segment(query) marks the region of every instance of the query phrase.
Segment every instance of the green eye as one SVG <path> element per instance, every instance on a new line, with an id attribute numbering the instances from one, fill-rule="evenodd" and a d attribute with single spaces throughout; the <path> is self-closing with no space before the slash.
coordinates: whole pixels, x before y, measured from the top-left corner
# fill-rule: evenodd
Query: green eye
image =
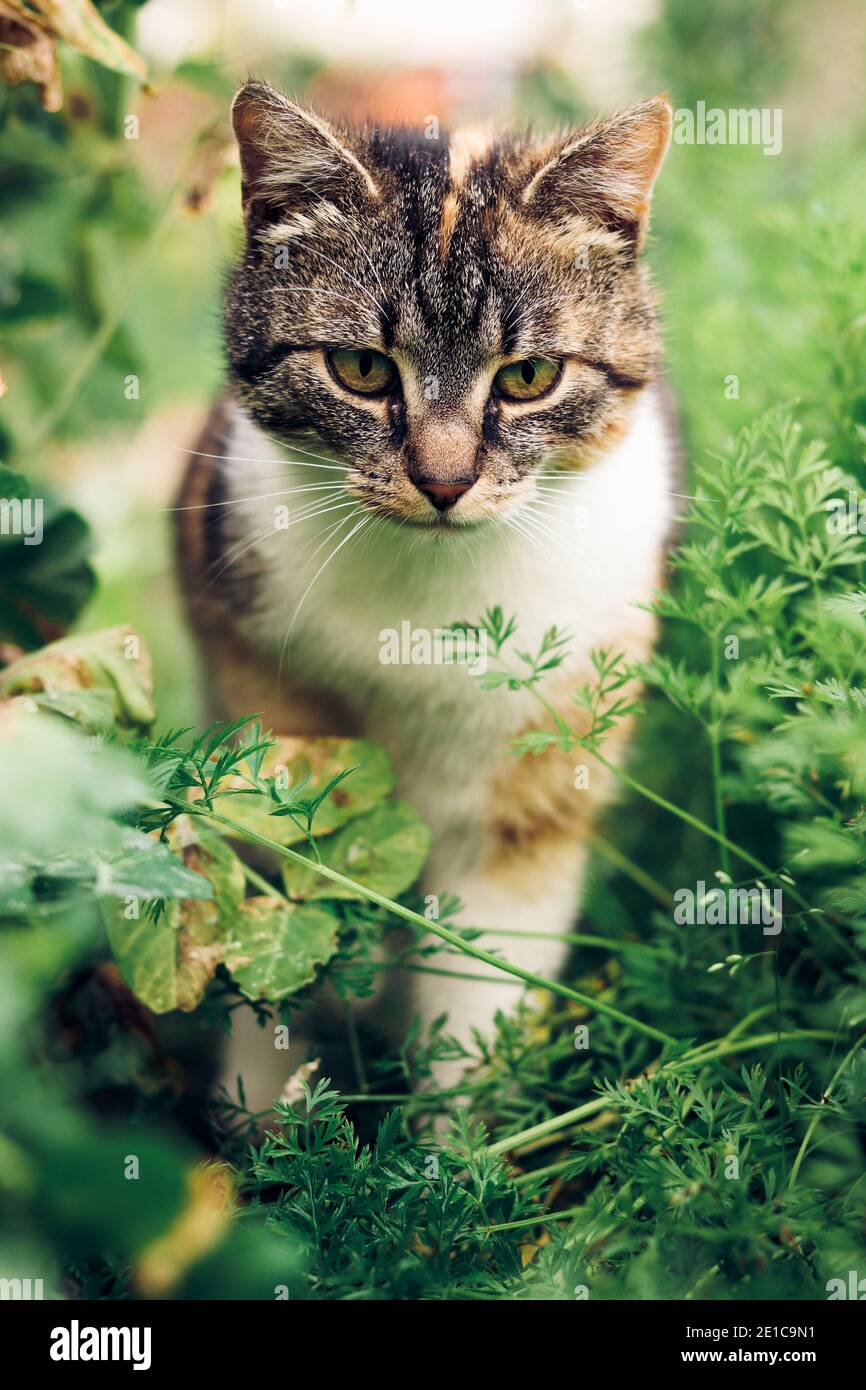
<path id="1" fill-rule="evenodd" d="M 336 349 L 328 351 L 326 355 L 331 371 L 341 385 L 354 392 L 366 395 L 379 395 L 390 389 L 398 377 L 395 363 L 385 355 L 374 350 L 365 349 Z"/>
<path id="2" fill-rule="evenodd" d="M 496 394 L 509 400 L 522 401 L 535 399 L 546 393 L 556 382 L 560 376 L 561 365 L 557 360 L 547 358 L 533 357 L 513 362 L 501 368 L 494 378 L 493 386 Z"/>

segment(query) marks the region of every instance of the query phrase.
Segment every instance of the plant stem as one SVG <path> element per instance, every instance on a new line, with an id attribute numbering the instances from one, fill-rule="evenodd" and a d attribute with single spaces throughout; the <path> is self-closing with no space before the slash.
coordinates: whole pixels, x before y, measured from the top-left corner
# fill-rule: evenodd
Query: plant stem
<path id="1" fill-rule="evenodd" d="M 572 945 L 594 947 L 614 952 L 631 950 L 658 955 L 664 955 L 663 948 L 637 941 L 620 940 L 584 933 L 572 933 L 540 932 L 525 930 L 497 928 L 491 928 L 484 931 L 485 935 L 535 939 L 543 939 L 558 940 Z"/>
<path id="2" fill-rule="evenodd" d="M 730 879 L 730 853 L 726 841 L 726 820 L 722 789 L 722 767 L 718 720 L 719 670 L 719 645 L 721 638 L 721 629 L 710 634 L 711 652 L 710 668 L 711 684 L 711 717 L 707 726 L 707 732 L 710 744 L 713 799 L 716 829 L 721 839 L 721 866 L 725 875 Z M 731 925 L 731 949 L 733 953 L 740 954 L 740 939 L 739 924 L 734 920 Z"/>
<path id="3" fill-rule="evenodd" d="M 247 863 L 242 862 L 242 866 L 245 877 L 252 885 L 260 888 L 263 893 L 277 898 L 285 902 L 289 901 L 283 893 L 267 880 L 267 878 Z"/>
<path id="4" fill-rule="evenodd" d="M 821 1110 L 816 1110 L 803 1138 L 792 1166 L 787 1189 L 792 1189 L 796 1184 L 801 1167 L 815 1132 L 825 1112 Z M 828 1101 L 839 1079 L 849 1063 L 866 1040 L 865 1032 L 856 1041 L 845 1056 L 835 1072 L 822 1096 L 822 1102 Z"/>
<path id="5" fill-rule="evenodd" d="M 631 790 L 687 824 L 703 835 L 714 840 L 724 849 L 736 855 L 764 877 L 774 877 L 774 870 L 722 833 L 660 795 L 605 758 L 602 753 L 588 743 L 585 738 L 569 727 L 569 732 L 574 744 L 592 756 L 612 775 Z M 859 960 L 858 954 L 852 945 L 834 929 L 823 909 L 818 909 L 821 913 L 825 927 L 837 946 L 846 952 L 851 960 Z M 507 672 L 521 681 L 522 686 L 530 690 L 558 727 L 564 722 L 544 696 L 532 685 L 515 673 Z M 815 910 L 794 886 L 788 886 L 788 894 L 804 911 L 811 912 Z"/>
<path id="6" fill-rule="evenodd" d="M 745 1038 L 725 1039 L 708 1050 L 693 1049 L 671 1063 L 658 1065 L 655 1075 L 673 1074 L 689 1063 L 703 1064 L 707 1061 L 769 1045 L 803 1039 L 832 1040 L 837 1034 L 822 1030 L 798 1030 L 783 1034 L 768 1033 Z M 512 1150 L 526 1142 L 552 1134 L 578 1123 L 606 1108 L 615 1108 L 616 1098 L 606 1094 L 560 1115 L 553 1117 L 518 1133 L 497 1141 L 488 1146 L 487 1152 L 497 1154 Z"/>
<path id="7" fill-rule="evenodd" d="M 535 1216 L 505 1223 L 500 1223 L 479 1228 L 486 1233 L 514 1230 L 534 1226 L 548 1222 L 569 1219 L 581 1214 L 585 1211 L 584 1205 L 554 1212 L 541 1211 Z"/>
<path id="8" fill-rule="evenodd" d="M 482 975 L 450 970 L 413 963 L 396 960 L 384 963 L 383 968 L 403 969 L 416 973 L 424 973 L 443 977 L 489 983 L 489 977 Z M 509 986 L 522 987 L 519 980 L 504 980 L 498 983 Z"/>
<path id="9" fill-rule="evenodd" d="M 263 835 L 237 823 L 199 802 L 189 802 L 167 794 L 164 800 L 186 814 L 194 814 L 223 825 L 239 838 L 258 844 L 282 857 L 292 860 L 365 898 L 424 931 L 432 933 L 464 953 L 536 987 L 578 1003 L 596 1013 L 602 1013 L 628 1028 L 665 1045 L 673 1045 L 676 1040 L 670 1035 L 603 1002 L 559 982 L 552 981 L 515 965 L 462 939 L 457 934 L 323 864 L 319 864 Z"/>
<path id="10" fill-rule="evenodd" d="M 661 884 L 643 869 L 634 863 L 614 845 L 596 831 L 589 830 L 586 835 L 586 839 L 601 856 L 646 892 L 648 896 L 653 898 L 665 909 L 672 910 L 675 905 L 673 895 Z"/>

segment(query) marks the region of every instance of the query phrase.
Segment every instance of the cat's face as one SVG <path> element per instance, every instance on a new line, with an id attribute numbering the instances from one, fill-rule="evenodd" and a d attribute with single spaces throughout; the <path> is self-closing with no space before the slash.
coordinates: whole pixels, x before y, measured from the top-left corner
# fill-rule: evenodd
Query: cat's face
<path id="1" fill-rule="evenodd" d="M 279 440 L 341 460 L 347 491 L 372 510 L 443 536 L 450 528 L 513 515 L 532 498 L 540 467 L 580 467 L 620 435 L 634 397 L 656 372 L 657 340 L 652 302 L 639 261 L 652 185 L 670 138 L 670 107 L 660 98 L 585 130 L 538 141 L 528 137 L 494 141 L 476 131 L 428 139 L 423 131 L 339 131 L 262 84 L 249 82 L 236 97 L 233 114 L 242 157 L 247 244 L 227 299 L 227 344 L 235 390 L 257 422 Z"/>

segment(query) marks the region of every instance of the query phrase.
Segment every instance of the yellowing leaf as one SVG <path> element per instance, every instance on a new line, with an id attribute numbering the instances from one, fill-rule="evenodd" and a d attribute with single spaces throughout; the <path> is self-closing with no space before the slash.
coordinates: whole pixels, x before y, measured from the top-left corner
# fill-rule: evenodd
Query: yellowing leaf
<path id="1" fill-rule="evenodd" d="M 0 673 L 0 699 L 18 696 L 30 696 L 40 708 L 50 710 L 54 704 L 59 712 L 80 720 L 87 728 L 89 719 L 108 712 L 119 727 L 146 728 L 155 718 L 152 696 L 152 678 L 150 657 L 141 639 L 129 628 L 118 627 L 64 638 L 15 661 Z M 88 692 L 89 701 L 71 699 L 74 692 Z M 93 698 L 98 691 L 100 699 L 95 704 Z"/>
<path id="2" fill-rule="evenodd" d="M 178 852 L 185 867 L 205 877 L 212 885 L 213 897 L 205 899 L 182 899 L 169 902 L 157 920 L 142 910 L 138 917 L 127 917 L 128 908 L 124 903 L 105 909 L 106 928 L 113 953 L 126 983 L 147 1006 L 158 1014 L 174 1009 L 190 1012 L 198 1005 L 206 988 L 226 954 L 245 891 L 243 867 L 229 846 L 216 835 L 199 840 L 186 818 L 179 818 L 168 830 L 169 845 Z"/>
<path id="3" fill-rule="evenodd" d="M 38 86 L 41 104 L 46 111 L 58 111 L 62 104 L 62 89 L 54 37 L 38 16 L 27 12 L 17 0 L 0 0 L 0 78 L 10 86 L 30 81 Z"/>
<path id="4" fill-rule="evenodd" d="M 49 111 L 57 111 L 62 107 L 63 94 L 57 55 L 57 42 L 60 38 L 81 53 L 113 71 L 142 80 L 147 74 L 146 62 L 123 39 L 106 24 L 90 0 L 10 0 L 0 0 L 0 78 L 10 85 L 33 81 L 38 86 L 42 106 Z"/>
<path id="5" fill-rule="evenodd" d="M 80 52 L 111 70 L 141 79 L 146 76 L 147 66 L 143 59 L 117 34 L 105 23 L 90 0 L 30 0 L 31 6 L 42 14 L 56 34 Z"/>
<path id="6" fill-rule="evenodd" d="M 191 1172 L 187 1180 L 187 1203 L 168 1232 L 144 1250 L 137 1264 L 137 1282 L 143 1292 L 152 1297 L 159 1297 L 173 1288 L 189 1267 L 209 1252 L 223 1237 L 231 1220 L 233 1208 L 233 1186 L 229 1170 L 222 1164 L 206 1162 Z"/>

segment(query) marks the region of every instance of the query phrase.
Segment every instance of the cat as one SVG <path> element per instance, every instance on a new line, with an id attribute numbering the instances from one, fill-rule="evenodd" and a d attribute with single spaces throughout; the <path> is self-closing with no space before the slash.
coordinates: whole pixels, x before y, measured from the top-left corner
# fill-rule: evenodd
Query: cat
<path id="1" fill-rule="evenodd" d="M 423 894 L 459 896 L 462 924 L 523 934 L 480 937 L 480 944 L 549 979 L 561 971 L 578 905 L 591 823 L 613 788 L 598 764 L 576 777 L 574 753 L 515 758 L 508 749 L 514 736 L 550 722 L 528 691 L 487 690 L 461 665 L 383 662 L 384 632 L 431 632 L 495 606 L 516 619 L 519 649 L 533 651 L 553 624 L 571 634 L 566 659 L 539 686 L 552 708 L 579 723 L 572 692 L 592 675 L 589 652 L 604 647 L 644 660 L 654 641 L 654 618 L 642 607 L 662 582 L 665 547 L 674 521 L 678 442 L 662 377 L 655 300 L 641 261 L 653 186 L 671 136 L 671 105 L 660 96 L 576 131 L 498 137 L 479 127 L 430 138 L 422 130 L 340 127 L 251 79 L 238 92 L 231 112 L 241 160 L 245 245 L 225 295 L 228 381 L 192 457 L 179 500 L 179 558 L 191 621 L 200 641 L 214 718 L 260 713 L 281 734 L 362 736 L 386 747 L 395 766 L 399 794 L 415 805 L 432 832 L 432 851 L 421 884 Z M 465 960 L 472 981 L 414 973 L 412 1006 L 425 1025 L 447 1011 L 449 1031 L 465 1044 L 520 993 L 502 972 Z M 629 733 L 624 720 L 605 743 L 606 758 L 621 761 Z"/>

